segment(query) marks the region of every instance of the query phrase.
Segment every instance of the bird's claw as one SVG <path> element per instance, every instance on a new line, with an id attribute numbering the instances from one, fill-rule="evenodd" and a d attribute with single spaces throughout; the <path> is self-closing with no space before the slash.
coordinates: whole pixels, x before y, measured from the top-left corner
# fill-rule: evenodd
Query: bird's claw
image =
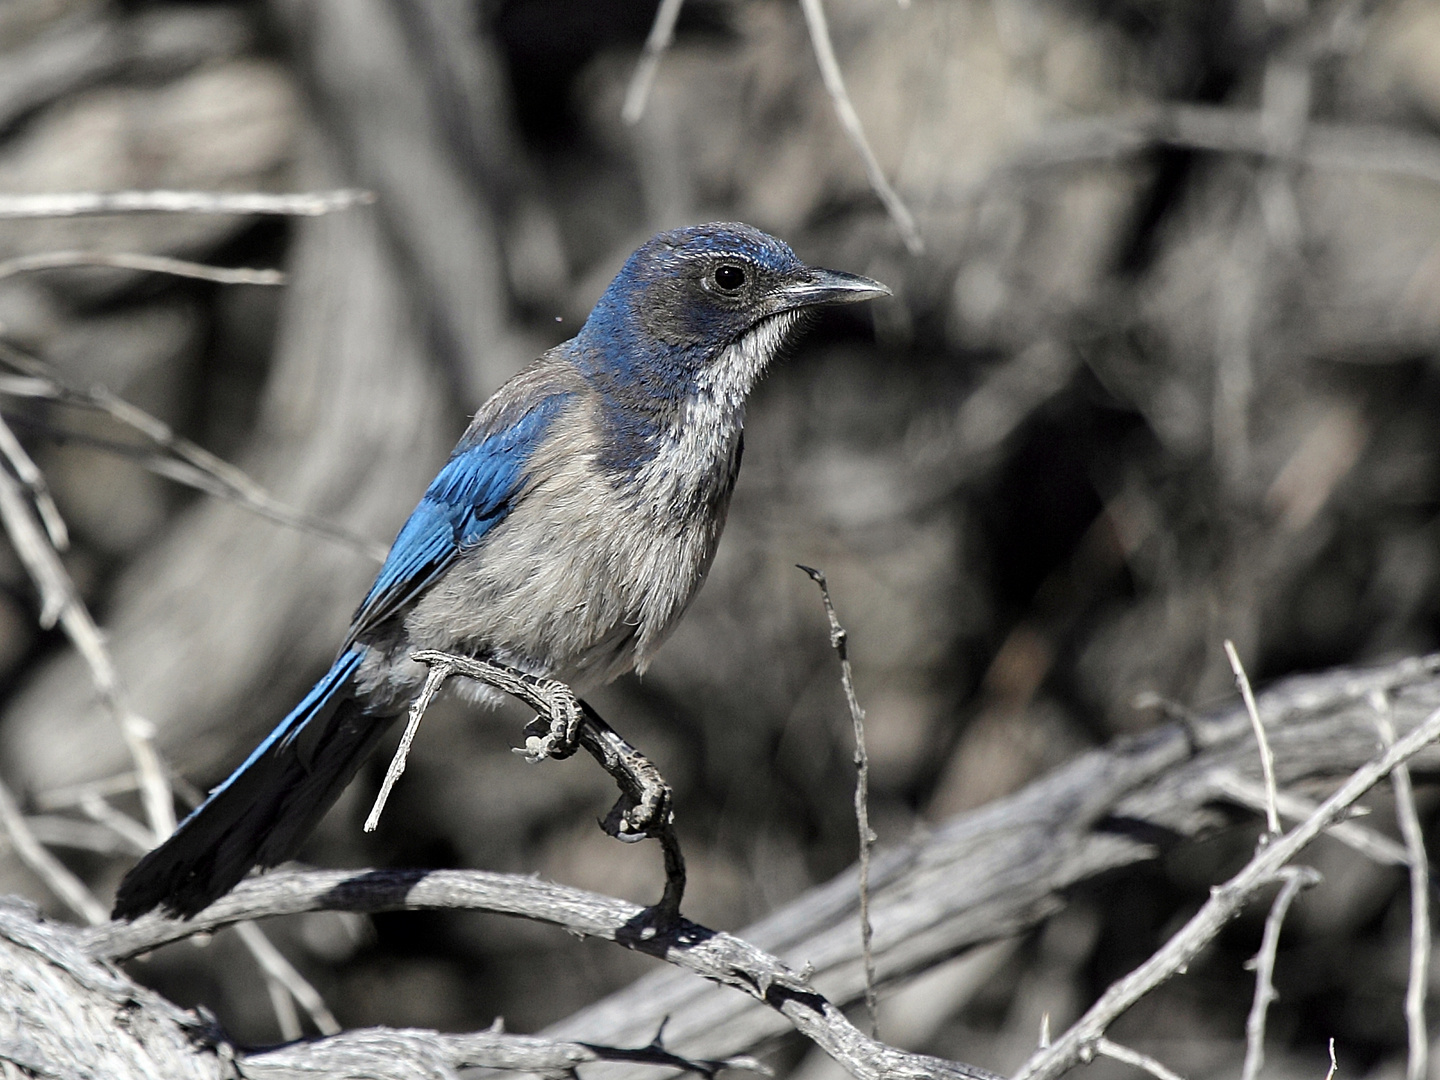
<path id="1" fill-rule="evenodd" d="M 531 764 L 548 759 L 564 759 L 573 755 L 579 747 L 579 732 L 583 714 L 578 701 L 564 684 L 556 683 L 548 696 L 548 707 L 542 715 L 537 715 L 524 729 L 527 736 L 523 750 L 519 750 Z"/>
<path id="2" fill-rule="evenodd" d="M 655 835 L 674 824 L 673 797 L 669 786 L 657 775 L 644 777 L 638 798 L 630 792 L 622 794 L 601 824 L 602 829 L 610 836 L 623 842 L 633 843 Z"/>

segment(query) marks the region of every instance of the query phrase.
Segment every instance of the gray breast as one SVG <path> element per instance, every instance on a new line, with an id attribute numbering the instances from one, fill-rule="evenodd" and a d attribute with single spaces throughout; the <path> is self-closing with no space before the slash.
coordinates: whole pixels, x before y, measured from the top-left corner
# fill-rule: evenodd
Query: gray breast
<path id="1" fill-rule="evenodd" d="M 643 670 L 703 581 L 718 542 L 738 466 L 740 415 L 705 416 L 703 426 L 688 422 L 663 437 L 654 457 L 627 478 L 601 470 L 595 459 L 598 407 L 593 399 L 580 399 L 529 463 L 530 481 L 508 516 L 458 561 L 417 603 L 404 622 L 412 646 L 482 655 L 586 689 L 632 669 Z"/>

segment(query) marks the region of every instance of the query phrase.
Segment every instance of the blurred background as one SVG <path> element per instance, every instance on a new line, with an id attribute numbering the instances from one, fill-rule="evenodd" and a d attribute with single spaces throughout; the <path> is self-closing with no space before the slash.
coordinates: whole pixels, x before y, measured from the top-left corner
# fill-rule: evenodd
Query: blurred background
<path id="1" fill-rule="evenodd" d="M 0 192 L 370 189 L 376 203 L 314 219 L 162 215 L 0 222 L 0 260 L 65 248 L 149 253 L 289 271 L 286 287 L 211 284 L 116 270 L 60 270 L 0 278 L 0 341 L 45 360 L 74 387 L 104 387 L 248 472 L 285 503 L 386 544 L 480 402 L 530 358 L 573 333 L 630 250 L 662 227 L 738 218 L 784 237 L 806 261 L 882 278 L 895 299 L 826 315 L 754 396 L 731 519 L 707 586 L 647 676 L 611 686 L 594 703 L 672 782 L 691 876 L 687 915 L 736 930 L 846 868 L 855 857 L 850 726 L 817 592 L 794 563 L 825 570 L 849 638 L 872 756 L 872 819 L 882 847 L 1014 790 L 1088 748 L 1234 693 L 1221 642 L 1233 638 L 1255 680 L 1436 649 L 1440 612 L 1440 3 L 1415 0 L 827 0 L 834 43 L 852 98 L 884 171 L 916 218 L 925 248 L 912 255 L 872 191 L 823 86 L 799 5 L 791 0 L 688 0 L 639 124 L 622 123 L 620 106 L 657 6 L 653 0 L 293 0 L 203 3 L 9 0 L 0 6 Z M 132 434 L 89 412 L 5 397 L 4 414 L 40 465 L 74 536 L 66 564 L 106 632 L 129 695 L 177 772 L 200 790 L 220 780 L 326 667 L 377 564 L 350 547 L 266 520 L 147 472 Z M 648 903 L 661 882 L 654 846 L 620 847 L 596 829 L 614 788 L 588 760 L 529 766 L 511 753 L 526 715 L 445 704 L 430 713 L 377 835 L 359 832 L 389 752 L 370 763 L 304 852 L 313 865 L 469 867 L 528 872 Z M 402 914 L 358 922 L 317 915 L 269 928 L 344 1024 L 536 1031 L 655 966 L 634 954 L 488 915 Z M 1055 1030 L 1162 941 L 1251 850 L 1255 831 L 1240 828 L 1076 893 L 1064 913 L 996 956 L 992 978 L 932 1026 L 919 1048 L 1007 1072 L 1032 1048 L 1042 1011 Z M 1394 1071 L 1403 1051 L 1408 905 L 1404 876 L 1337 851 L 1319 860 L 1331 883 L 1299 901 L 1280 952 L 1269 1071 L 1319 1078 L 1332 1035 L 1346 1074 Z M 128 772 L 125 744 L 62 635 L 38 630 L 35 590 L 10 548 L 0 544 L 0 772 L 37 816 L 61 788 Z M 1116 1032 L 1189 1076 L 1237 1071 L 1262 906 Z M 130 971 L 185 1006 L 205 1004 L 241 1042 L 280 1038 L 264 979 L 231 934 L 167 949 Z M 82 849 L 55 848 L 106 900 L 131 858 Z M 0 853 L 0 890 L 55 904 L 9 851 Z M 791 1041 L 770 1049 L 782 1075 L 805 1058 Z"/>

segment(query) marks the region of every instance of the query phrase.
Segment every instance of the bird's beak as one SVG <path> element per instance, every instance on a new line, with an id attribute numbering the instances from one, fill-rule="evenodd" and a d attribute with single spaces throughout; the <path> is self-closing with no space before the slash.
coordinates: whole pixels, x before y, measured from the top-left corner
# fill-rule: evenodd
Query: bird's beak
<path id="1" fill-rule="evenodd" d="M 862 276 L 820 268 L 809 268 L 794 280 L 777 290 L 776 299 L 781 310 L 790 310 L 821 304 L 858 302 L 892 295 L 892 290 L 880 282 Z"/>

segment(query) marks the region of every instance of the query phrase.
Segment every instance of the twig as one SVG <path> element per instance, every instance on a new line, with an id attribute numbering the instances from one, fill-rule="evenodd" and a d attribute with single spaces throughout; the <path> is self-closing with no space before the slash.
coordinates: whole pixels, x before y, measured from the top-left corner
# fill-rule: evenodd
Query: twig
<path id="1" fill-rule="evenodd" d="M 153 727 L 129 709 L 120 686 L 118 676 L 100 633 L 38 521 L 20 483 L 6 469 L 0 468 L 0 519 L 20 559 L 41 594 L 41 626 L 52 626 L 58 621 L 90 669 L 92 680 L 107 708 L 117 721 L 141 781 L 141 791 L 150 827 L 158 839 L 168 835 L 175 827 L 172 795 L 153 744 Z"/>
<path id="2" fill-rule="evenodd" d="M 1405 1004 L 1408 1038 L 1407 1080 L 1423 1080 L 1428 1071 L 1428 1045 L 1425 1011 L 1431 941 L 1429 910 L 1429 873 L 1425 842 L 1408 767 L 1400 763 L 1393 771 L 1391 779 L 1395 794 L 1398 824 L 1409 858 L 1411 902 L 1410 966 Z M 1395 731 L 1391 720 L 1388 697 L 1378 692 L 1371 696 L 1377 711 L 1377 727 L 1385 747 L 1395 744 Z"/>
<path id="3" fill-rule="evenodd" d="M 106 924 L 109 914 L 83 883 L 41 844 L 30 829 L 8 787 L 0 780 L 0 823 L 8 833 L 12 844 L 21 861 L 42 880 L 52 893 L 92 926 Z"/>
<path id="4" fill-rule="evenodd" d="M 1096 1003 L 1049 1048 L 1031 1055 L 1016 1080 L 1051 1080 L 1082 1061 L 1085 1053 L 1104 1033 L 1110 1023 L 1148 992 L 1186 966 L 1229 920 L 1239 912 L 1255 890 L 1277 879 L 1278 871 L 1325 829 L 1334 824 L 1356 800 L 1403 762 L 1440 737 L 1440 709 L 1377 757 L 1361 767 L 1304 822 L 1260 849 L 1247 865 L 1225 884 L 1215 887 L 1206 903 L 1167 943 L 1131 973 L 1110 986 Z"/>
<path id="5" fill-rule="evenodd" d="M 1255 1080 L 1264 1064 L 1264 1041 L 1268 1007 L 1278 996 L 1272 982 L 1281 930 L 1289 907 L 1302 889 L 1318 883 L 1321 879 L 1319 873 L 1309 867 L 1286 867 L 1278 872 L 1285 881 L 1272 904 L 1263 929 L 1261 946 L 1253 962 L 1256 974 L 1254 995 L 1246 1024 L 1246 1050 L 1241 1080 Z"/>
<path id="6" fill-rule="evenodd" d="M 113 452 L 137 457 L 142 465 L 167 478 L 221 498 L 227 498 L 261 516 L 296 529 L 336 542 L 377 561 L 383 561 L 388 549 L 369 538 L 294 509 L 281 502 L 241 470 L 176 433 L 166 423 L 102 388 L 79 390 L 64 383 L 45 363 L 4 342 L 0 342 L 0 359 L 24 373 L 19 377 L 0 374 L 0 395 L 53 401 L 104 413 L 174 457 L 145 458 L 135 448 L 84 438 Z"/>
<path id="7" fill-rule="evenodd" d="M 387 770 L 381 786 L 363 826 L 363 832 L 372 832 L 376 829 L 393 786 L 405 769 L 411 745 L 425 712 L 442 685 L 455 671 L 448 663 L 438 662 L 429 668 L 423 688 L 411 707 L 405 729 Z"/>
<path id="8" fill-rule="evenodd" d="M 870 185 L 895 223 L 911 255 L 921 255 L 924 250 L 924 244 L 912 215 L 888 181 L 866 138 L 862 124 L 849 98 L 833 47 L 823 6 L 821 0 L 800 0 L 801 6 L 824 83 L 842 127 L 861 157 Z"/>
<path id="9" fill-rule="evenodd" d="M 58 551 L 65 551 L 69 545 L 68 529 L 55 503 L 43 474 L 31 458 L 8 425 L 0 417 L 0 454 L 9 462 L 17 477 L 24 486 L 43 524 L 51 546 Z"/>
<path id="10" fill-rule="evenodd" d="M 0 280 L 23 273 L 65 268 L 88 267 L 102 267 L 160 273 L 225 284 L 284 285 L 287 276 L 281 271 L 270 269 L 232 268 L 217 267 L 177 258 L 138 253 L 108 253 L 75 250 L 38 253 L 0 261 Z"/>
<path id="11" fill-rule="evenodd" d="M 781 961 L 741 939 L 680 918 L 658 925 L 640 905 L 526 876 L 478 871 L 348 871 L 278 872 L 249 879 L 189 921 L 169 919 L 152 912 L 131 922 L 113 922 L 81 932 L 82 949 L 93 958 L 119 960 L 238 921 L 321 910 L 365 912 L 454 909 L 489 911 L 554 924 L 574 934 L 608 940 L 737 989 L 777 1011 L 860 1080 L 996 1080 L 993 1074 L 977 1067 L 899 1050 L 866 1037 L 847 1020 L 841 1011 Z"/>
<path id="12" fill-rule="evenodd" d="M 621 113 L 622 120 L 627 124 L 635 125 L 642 118 L 663 54 L 673 41 L 674 31 L 684 0 L 661 0 L 638 62 L 628 87 Z"/>
<path id="13" fill-rule="evenodd" d="M 25 194 L 0 194 L 0 219 L 66 217 L 88 215 L 156 212 L 240 215 L 316 216 L 375 202 L 374 192 L 350 189 L 290 194 L 244 193 L 160 190 L 138 191 Z"/>
<path id="14" fill-rule="evenodd" d="M 854 803 L 859 839 L 859 909 L 862 951 L 865 979 L 865 1002 L 870 1018 L 871 1035 L 876 1036 L 878 1025 L 878 1006 L 875 988 L 875 966 L 873 954 L 873 930 L 870 918 L 870 873 L 871 851 L 877 838 L 869 826 L 868 809 L 869 762 L 864 729 L 865 714 L 858 701 L 854 687 L 852 668 L 848 656 L 848 635 L 838 620 L 824 573 L 816 569 L 801 565 L 799 569 L 806 573 L 819 587 L 830 630 L 830 642 L 840 661 L 842 685 L 852 719 L 855 744 L 854 761 L 857 770 Z"/>
<path id="15" fill-rule="evenodd" d="M 1328 1041 L 1329 1065 L 1324 1080 L 1332 1080 L 1338 1070 L 1338 1066 L 1335 1054 L 1335 1040 L 1332 1036 Z"/>
<path id="16" fill-rule="evenodd" d="M 1381 865 L 1409 866 L 1410 860 L 1405 846 L 1376 831 L 1351 821 L 1341 821 L 1326 830 L 1327 834 Z M 1241 805 L 1263 813 L 1267 804 L 1267 795 L 1262 785 L 1256 784 L 1229 770 L 1215 773 L 1214 784 L 1218 791 Z M 1283 819 L 1300 822 L 1315 812 L 1319 804 L 1312 800 L 1281 789 L 1276 795 L 1276 806 Z"/>
<path id="17" fill-rule="evenodd" d="M 1185 1080 L 1182 1076 L 1170 1069 L 1153 1057 L 1137 1051 L 1103 1037 L 1096 1041 L 1095 1049 L 1096 1053 L 1133 1066 L 1149 1073 L 1158 1080 Z"/>
<path id="18" fill-rule="evenodd" d="M 88 793 L 78 804 L 82 812 L 93 821 L 107 828 L 142 855 L 154 846 L 156 839 L 144 825 L 116 809 L 98 794 Z"/>
<path id="19" fill-rule="evenodd" d="M 268 982 L 278 987 L 305 1010 L 318 1030 L 325 1035 L 338 1034 L 342 1029 L 320 994 L 276 947 L 254 922 L 240 922 L 234 926 L 236 933 L 262 969 Z M 297 1030 L 293 1032 L 281 1031 L 287 1040 L 298 1039 L 302 1033 Z M 277 1011 L 283 1030 L 287 1024 L 283 1014 Z"/>
<path id="20" fill-rule="evenodd" d="M 1280 834 L 1282 829 L 1277 804 L 1274 757 L 1265 734 L 1249 679 L 1232 641 L 1225 639 L 1224 647 L 1247 711 L 1259 748 L 1266 795 L 1267 836 L 1266 841 Z"/>

